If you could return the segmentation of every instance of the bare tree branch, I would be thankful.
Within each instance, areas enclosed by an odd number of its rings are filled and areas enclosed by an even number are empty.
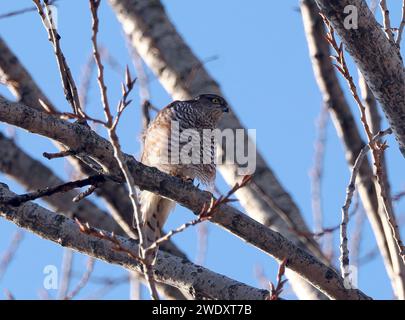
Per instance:
[[[0,14],[0,19],[2,19],[12,17],[26,13],[35,11],[38,9],[34,6],[30,6],[32,7],[28,7],[17,10],[2,14]],[[51,5],[55,4],[58,0],[50,0],[49,3]]]
[[[342,278],[331,268],[322,263],[305,251],[301,249],[276,232],[264,226],[233,208],[227,205],[222,205],[217,209],[220,213],[213,216],[211,221],[223,227],[232,233],[280,260],[288,257],[289,261],[286,267],[299,274],[328,296],[335,299],[363,299],[368,297],[358,290],[346,290]],[[39,134],[58,141],[73,150],[85,145],[87,155],[98,161],[107,173],[123,179],[121,171],[114,156],[113,148],[109,142],[99,136],[86,126],[70,123],[43,112],[38,111],[18,103],[12,103],[0,98],[0,121],[21,127],[33,133]],[[190,183],[186,183],[180,179],[163,173],[154,168],[148,167],[138,162],[132,156],[124,155],[126,163],[136,184],[142,189],[157,193],[172,200],[188,208],[197,215],[204,206],[211,202],[212,195],[197,188]]]
[[[380,217],[382,217],[382,223],[389,247],[390,257],[391,259],[395,282],[397,286],[397,290],[394,290],[394,294],[400,299],[405,299],[405,266],[401,260],[398,248],[392,236],[391,228],[386,218],[385,208],[382,197],[378,197],[378,208]],[[371,131],[375,134],[381,130],[381,117],[379,113],[377,103],[362,74],[359,71],[359,86],[363,101],[366,108],[367,118],[370,125]],[[392,203],[391,190],[388,178],[388,172],[385,154],[381,152],[380,157],[380,162],[381,178],[385,187],[386,196],[388,200],[385,205],[389,206],[388,210],[393,213],[392,217],[396,220]],[[376,176],[377,171],[374,165],[373,171]]]
[[[80,117],[84,116],[80,105],[80,101],[75,82],[60,46],[60,36],[57,32],[55,22],[53,21],[51,9],[50,4],[48,0],[44,0],[44,5],[42,5],[41,0],[33,0],[45,28],[48,34],[48,38],[52,45],[54,49],[54,53],[57,61],[66,99],[71,106],[74,114]]]
[[[334,49],[337,55],[332,57],[336,60],[337,64],[335,66],[347,81],[354,99],[359,108],[361,116],[360,119],[363,125],[366,134],[373,158],[377,181],[376,189],[384,207],[388,223],[391,229],[392,235],[398,248],[399,254],[403,261],[405,267],[405,247],[402,242],[400,232],[396,222],[394,213],[392,210],[392,205],[391,200],[389,197],[385,183],[387,180],[384,174],[381,161],[381,156],[387,147],[386,143],[378,140],[374,140],[368,123],[366,110],[357,92],[357,88],[350,73],[345,60],[343,49],[343,42],[338,47],[334,34],[334,30],[327,18],[322,14],[325,23],[329,31],[326,36],[326,39]]]
[[[277,283],[275,287],[270,281],[271,292],[270,290],[270,293],[269,300],[278,300],[279,296],[283,290],[284,284],[288,281],[286,280],[282,280],[283,277],[285,272],[285,267],[288,260],[286,259],[285,259],[280,263],[277,275]]]
[[[73,265],[74,255],[73,251],[70,249],[66,248],[63,250],[62,267],[61,272],[62,274],[60,283],[58,291],[58,299],[64,299],[67,297],[70,285],[72,274],[72,269]]]
[[[126,70],[126,79],[125,84],[122,84],[123,97],[118,104],[115,121],[112,115],[107,94],[107,88],[104,79],[104,67],[99,53],[97,40],[99,27],[98,10],[101,0],[89,0],[92,17],[92,34],[93,54],[98,71],[98,81],[100,89],[101,100],[106,120],[106,127],[113,149],[115,158],[125,178],[129,193],[129,197],[133,208],[133,216],[138,233],[140,254],[141,260],[145,268],[144,274],[147,281],[150,294],[153,300],[159,300],[158,294],[153,276],[151,261],[147,260],[147,249],[144,244],[145,240],[141,225],[142,215],[141,209],[135,184],[124,157],[116,130],[119,121],[123,111],[130,103],[127,98],[133,87],[135,80],[132,81],[128,68]]]
[[[319,116],[317,120],[317,139],[315,143],[314,158],[314,163],[310,173],[311,177],[311,201],[313,214],[314,224],[314,232],[320,232],[323,228],[323,221],[322,198],[321,190],[323,169],[324,153],[326,139],[327,125],[329,117],[328,109],[326,105],[323,105],[320,112]]]
[[[59,113],[56,109],[46,97],[19,60],[7,46],[0,36],[0,76],[6,79],[6,83],[8,87],[21,102],[29,106],[38,110],[44,110],[39,101],[43,101],[55,114]],[[119,224],[119,228],[111,218],[107,223],[111,223],[110,227],[107,225],[101,226],[92,215],[86,213],[87,219],[78,215],[79,218],[89,222],[93,225],[105,230],[112,230],[117,233],[124,230],[127,235],[133,238],[137,238],[137,233],[132,226],[132,207],[127,194],[128,194],[124,184],[118,184],[114,182],[106,182],[95,190],[96,194],[104,198],[115,221]],[[47,185],[56,185],[65,183],[58,178],[55,180],[50,180],[48,184],[42,182],[48,181],[48,176],[56,176],[52,173],[40,163],[34,160],[37,172],[41,172],[41,175],[33,175],[27,170],[30,166],[24,166],[23,162],[17,163],[21,166],[11,166],[10,158],[6,157],[8,160],[5,164],[8,170],[12,170],[14,178],[24,180],[25,185],[32,189],[42,188]],[[73,157],[67,158],[74,165],[75,169],[89,176],[96,173],[92,168]],[[177,299],[184,299],[184,295],[174,288],[170,289],[169,286],[159,287],[164,290],[164,294],[167,298],[171,296]],[[165,250],[182,258],[187,259],[186,255],[177,248],[172,242],[164,243]],[[70,200],[78,194],[69,199],[70,193],[65,193],[66,197],[61,196],[63,200],[55,196],[48,199],[60,199],[57,203],[65,209],[69,208]],[[55,145],[64,153],[74,153],[66,150],[64,146],[56,142]],[[24,161],[31,161],[32,159],[26,154],[22,152]],[[11,148],[17,155],[21,153],[17,148]],[[99,217],[100,223],[107,222]],[[34,182],[31,182],[28,177],[34,178]],[[18,177],[19,173],[24,173],[22,177]],[[84,209],[90,206],[82,204]],[[20,171],[12,169],[19,167]]]
[[[0,133],[0,170],[8,175],[29,190],[34,190],[49,185],[60,185],[64,183],[61,179],[54,174],[51,170],[38,161],[33,159],[19,148],[12,140],[5,137]],[[109,214],[101,210],[89,200],[84,199],[79,203],[70,201],[79,194],[71,190],[64,193],[60,193],[44,198],[55,210],[69,216],[74,216],[83,221],[85,221],[98,228],[112,232],[119,235],[127,235]],[[166,297],[178,299],[183,299],[186,297],[175,288],[165,285],[161,285],[158,290]],[[187,257],[171,242],[167,242],[163,244],[162,249],[183,259]],[[118,183],[106,182],[112,184],[112,190],[118,190],[120,186]],[[108,195],[113,197],[113,192]],[[121,199],[120,203],[126,202]]]
[[[331,53],[329,46],[324,37],[325,30],[321,16],[319,14],[319,10],[314,0],[301,0],[301,11],[307,40],[313,67],[315,78],[321,91],[324,102],[328,107],[332,115],[333,123],[340,138],[345,148],[345,156],[350,168],[352,167],[357,157],[365,143],[362,139],[349,105],[345,98],[344,93],[340,85],[330,58]],[[395,292],[401,292],[402,283],[393,269],[393,263],[390,250],[393,239],[390,231],[387,233],[385,213],[381,215],[381,211],[377,195],[376,183],[373,177],[373,171],[368,159],[364,159],[359,170],[359,179],[357,188],[370,223],[377,241],[377,243],[393,288]]]
[[[155,74],[168,93],[175,99],[190,98],[206,92],[222,95],[219,85],[208,73],[203,64],[195,55],[177,31],[175,27],[169,19],[160,1],[138,0],[109,0],[131,44],[149,67]],[[256,153],[256,173],[251,184],[239,191],[237,195],[241,204],[252,217],[267,226],[274,228],[296,244],[309,251],[327,263],[327,261],[318,245],[313,239],[298,235],[293,230],[310,231],[305,222],[298,207],[279,181],[260,153]],[[318,299],[323,297],[311,287],[304,283],[301,278],[287,271],[287,276],[295,278],[290,281],[302,299]],[[219,129],[244,129],[244,146],[254,145],[247,132],[234,112],[222,118]],[[238,174],[239,164],[228,164],[217,167],[230,187],[241,180]]]
[[[398,27],[398,32],[396,42],[397,45],[400,46],[402,38],[402,36],[405,26],[405,0],[403,0],[402,5],[402,16],[399,28]]]
[[[10,139],[0,133],[0,170],[15,180],[29,190],[33,190],[42,188],[46,185],[61,185],[65,182],[55,175],[53,171],[48,168],[40,162],[34,159],[22,150]],[[108,214],[107,212],[101,210],[91,202],[86,199],[79,203],[72,202],[72,199],[79,194],[74,191],[67,191],[67,192],[55,194],[44,199],[58,212],[62,212],[68,215],[73,215],[79,218],[80,220],[85,221],[98,228],[111,231],[122,235],[123,231]]]
[[[9,204],[13,206],[19,206],[21,203],[34,200],[40,198],[53,195],[57,193],[66,192],[75,188],[80,188],[84,186],[92,185],[100,183],[105,181],[105,176],[101,175],[96,175],[87,178],[70,182],[65,183],[54,187],[47,187],[43,189],[33,192],[16,196],[15,198],[9,199]],[[72,200],[76,198],[78,197],[76,195]]]
[[[92,273],[93,273],[95,261],[93,257],[89,257],[86,264],[86,269],[82,276],[82,277],[79,282],[76,286],[70,293],[66,295],[66,299],[72,299],[76,296],[77,296],[80,291],[87,285],[90,279]]]
[[[119,265],[130,270],[142,271],[142,266],[137,260],[132,258],[125,253],[115,250],[115,245],[107,240],[80,232],[79,226],[71,219],[49,211],[35,204],[28,202],[17,208],[1,204],[3,200],[14,196],[4,184],[0,184],[0,216],[9,220],[24,228],[29,230],[46,239],[104,261]],[[166,253],[159,252],[157,261],[154,267],[154,275],[157,280],[177,287],[188,292],[196,298],[206,297],[218,299],[263,299],[268,295],[268,291],[254,288],[211,271],[207,269]],[[137,251],[137,243],[131,239],[114,236],[123,248],[130,251]]]
[[[346,191],[346,197],[344,205],[342,207],[342,219],[340,231],[341,245],[340,244],[341,252],[341,271],[343,278],[347,279],[350,273],[349,266],[349,254],[347,232],[347,228],[349,220],[349,210],[352,199],[355,189],[355,182],[362,162],[367,153],[370,149],[373,142],[379,139],[385,135],[392,133],[392,129],[388,129],[379,133],[362,149],[357,158],[353,167],[351,175],[349,184]]]
[[[315,0],[334,28],[345,45],[347,49],[364,76],[368,85],[382,108],[394,132],[401,151],[405,157],[405,128],[402,121],[405,117],[405,71],[399,49],[394,42],[389,40],[379,26],[372,13],[364,0],[347,0],[337,1]],[[349,5],[357,7],[358,21],[358,29],[345,28],[345,19],[344,8]]]
[[[382,13],[383,18],[384,30],[389,40],[392,41],[394,40],[394,36],[392,31],[389,13],[388,6],[387,8],[386,0],[380,0],[380,6]]]
[[[17,230],[12,237],[11,241],[5,252],[3,254],[0,260],[0,280],[2,279],[7,269],[14,257],[19,247],[24,235],[23,231],[19,230]]]

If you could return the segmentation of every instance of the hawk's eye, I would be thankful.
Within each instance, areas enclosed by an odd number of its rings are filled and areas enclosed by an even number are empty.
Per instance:
[[[216,104],[220,104],[220,100],[217,98],[213,98],[212,101],[212,103]]]

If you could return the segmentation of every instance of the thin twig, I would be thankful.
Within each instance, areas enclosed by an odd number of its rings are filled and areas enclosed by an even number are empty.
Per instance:
[[[156,240],[155,242],[145,249],[146,253],[150,251],[152,251],[157,248],[163,243],[170,240],[173,236],[177,234],[182,232],[188,228],[192,226],[194,226],[208,219],[209,218],[203,215],[201,215],[196,219],[192,219],[194,220],[185,223],[179,227],[170,231],[165,235]]]
[[[144,67],[142,59],[138,53],[135,48],[131,48],[130,52],[131,51],[136,72],[139,83],[139,90],[140,102],[142,109],[142,137],[149,125],[151,119],[150,114],[151,103],[150,102],[151,96],[149,86],[149,82],[147,74]]]
[[[89,235],[97,237],[97,238],[106,240],[114,244],[113,250],[125,253],[130,257],[134,259],[140,263],[146,268],[150,267],[147,261],[141,256],[137,253],[135,253],[124,247],[115,235],[114,233],[107,233],[106,231],[98,230],[93,228],[87,223],[83,224],[75,217],[76,222],[78,225],[81,232]],[[153,276],[149,275],[147,270],[145,270],[144,273],[151,292],[151,295],[154,300],[157,300],[159,298],[157,292]],[[84,277],[85,281],[80,282],[86,284],[91,273],[92,272],[87,272],[88,276]],[[152,273],[152,270],[148,271]],[[80,286],[79,290],[82,288]],[[139,251],[142,253],[142,250]]]
[[[88,95],[90,88],[91,81],[95,65],[95,62],[93,56],[93,52],[87,60],[85,64],[82,69],[81,75],[81,79],[79,89],[79,95],[83,111],[85,111],[88,104]],[[121,75],[123,69],[121,65],[112,57],[106,48],[99,46],[99,50],[101,59],[106,61],[111,68],[119,74]]]
[[[219,57],[218,55],[214,55],[214,56],[209,57],[200,62],[199,62],[192,66],[190,71],[185,81],[185,87],[188,88],[190,87],[192,82],[196,77],[199,71],[203,68],[204,68],[204,65],[210,62],[217,60]]]
[[[402,16],[400,25],[398,29],[397,37],[396,42],[396,43],[399,47],[401,42],[403,32],[405,27],[405,0],[403,0],[402,5]]]
[[[135,273],[130,271],[129,274],[129,278],[128,280],[130,289],[129,290],[129,296],[130,300],[141,300],[141,293],[142,285],[139,278]]]
[[[101,98],[104,112],[107,123],[107,126],[111,126],[113,118],[111,113],[108,99],[107,94],[107,88],[105,84],[104,77],[104,67],[101,61],[101,57],[99,51],[97,40],[97,36],[99,29],[99,22],[97,12],[98,8],[100,4],[100,0],[90,0],[90,7],[92,15],[93,20],[92,27],[92,38],[91,38],[93,46],[93,56],[97,66],[98,74],[97,78],[100,89]]]
[[[251,181],[252,177],[251,175],[245,175],[240,183],[236,183],[228,192],[225,196],[221,195],[218,199],[211,198],[210,204],[204,204],[199,214],[198,218],[186,223],[182,225],[176,229],[172,230],[168,233],[155,241],[152,245],[145,249],[146,252],[152,251],[157,248],[163,243],[171,239],[175,235],[183,231],[192,226],[194,226],[204,221],[211,219],[213,215],[216,211],[218,207],[224,204],[235,201],[235,200],[230,198],[234,193],[245,186]]]
[[[260,286],[264,288],[268,287],[268,286],[270,282],[269,278],[265,274],[263,266],[259,265],[256,265],[254,268],[254,274]]]
[[[89,280],[94,269],[95,260],[93,257],[89,257],[86,264],[86,270],[83,274],[77,285],[70,293],[66,295],[66,299],[70,300],[77,296],[80,291],[88,284]]]
[[[21,9],[13,11],[3,14],[0,15],[0,19],[2,19],[12,17],[26,13],[35,11],[38,9],[34,6],[30,7],[28,7]],[[49,3],[50,5],[54,5],[58,0],[50,0]]]
[[[9,289],[4,289],[4,293],[7,300],[15,300],[15,296],[13,295]]]
[[[123,112],[130,103],[127,99],[129,94],[133,88],[135,80],[132,80],[127,66],[126,75],[125,84],[122,84],[122,98],[119,102],[117,108],[117,115],[114,120],[112,115],[107,95],[107,88],[104,81],[104,67],[102,63],[97,43],[97,37],[99,28],[98,9],[100,4],[100,0],[89,0],[93,23],[92,24],[92,35],[93,53],[98,71],[98,80],[103,108],[106,120],[106,126],[114,152],[114,156],[117,161],[121,171],[123,174],[129,190],[129,195],[134,212],[134,216],[139,236],[139,242],[140,256],[145,269],[145,277],[147,281],[149,289],[152,299],[157,300],[159,299],[150,262],[145,260],[146,254],[144,246],[145,241],[141,226],[141,211],[136,188],[133,178],[124,159],[119,140],[116,131],[117,126]]]
[[[101,279],[100,283],[104,284],[103,285],[103,286],[92,293],[88,296],[83,299],[86,300],[98,300],[100,299],[115,287],[124,284],[128,282],[128,276],[124,276],[124,277],[111,278],[107,278]],[[94,278],[93,276],[92,279]]]
[[[37,191],[24,194],[8,199],[2,202],[4,204],[8,204],[14,206],[18,206],[23,203],[37,199],[42,197],[49,196],[53,195],[57,193],[69,191],[75,188],[79,188],[90,185],[97,185],[106,181],[106,175],[95,175],[84,179],[69,182],[59,185],[52,187],[47,187],[43,189]]]
[[[99,183],[98,183],[90,185],[90,186],[84,191],[80,193],[71,200],[74,202],[78,202],[82,200],[86,197],[90,195],[98,189]]]
[[[205,263],[207,253],[208,243],[208,226],[206,223],[202,223],[197,226],[197,251],[196,255],[195,262],[198,265],[204,265]]]
[[[62,151],[55,153],[49,153],[45,152],[44,151],[43,156],[49,160],[57,158],[61,158],[75,155],[78,153],[72,150],[64,150],[66,151]]]
[[[392,32],[390,19],[388,7],[387,8],[386,0],[380,0],[380,6],[383,18],[384,30],[387,36],[390,41],[394,41],[394,39],[393,32]]]
[[[72,75],[60,46],[60,36],[57,31],[54,21],[53,21],[50,3],[48,0],[44,0],[44,6],[42,5],[41,0],[33,0],[45,28],[48,34],[48,40],[51,42],[54,49],[54,53],[57,61],[64,90],[65,96],[67,100],[71,106],[74,114],[81,118],[84,118],[84,115],[80,105],[80,101],[75,82]]]
[[[315,144],[314,159],[314,163],[313,167],[310,172],[311,178],[311,198],[315,232],[320,232],[323,228],[323,219],[322,204],[321,189],[322,183],[323,165],[325,144],[326,142],[327,125],[329,117],[329,111],[326,105],[324,104],[321,109],[321,111],[317,121],[317,138]]]
[[[289,229],[293,232],[301,236],[311,237],[316,238],[320,238],[324,236],[332,233],[340,229],[341,224],[340,223],[331,227],[322,228],[319,232],[313,232],[315,233],[307,232],[303,232],[299,230],[295,229]],[[356,214],[358,205],[358,203],[357,201],[355,207],[349,215],[349,219],[350,218]]]
[[[15,256],[16,252],[18,249],[25,233],[21,230],[17,230],[12,237],[12,239],[8,247],[0,260],[0,280],[2,279],[8,267]]]
[[[333,28],[332,26],[325,16],[321,14],[325,24],[329,31],[326,36],[326,39],[336,52],[338,56],[333,56],[337,63],[335,66],[340,73],[345,77],[350,88],[353,97],[358,105],[361,115],[360,119],[362,123],[368,139],[368,143],[372,152],[377,180],[376,188],[379,189],[378,192],[382,200],[387,220],[392,232],[392,235],[397,245],[399,254],[404,264],[405,264],[405,248],[402,242],[400,232],[395,220],[395,216],[392,210],[392,205],[389,198],[385,181],[386,179],[382,165],[382,154],[387,147],[386,143],[373,139],[373,135],[367,122],[366,110],[357,92],[357,89],[351,76],[345,60],[343,48],[343,42],[339,47],[336,41]]]
[[[88,96],[92,77],[95,65],[93,57],[93,54],[91,54],[82,69],[81,75],[81,79],[79,87],[79,94],[82,110],[86,110],[88,103]]]
[[[284,285],[288,280],[287,279],[283,280],[282,279],[285,273],[285,268],[288,261],[287,257],[280,263],[277,276],[277,285],[275,286],[270,281],[270,294],[268,300],[277,300],[279,299],[279,295],[282,293]]]
[[[100,230],[98,230],[92,227],[87,223],[83,223],[79,221],[76,217],[75,220],[79,228],[80,232],[84,233],[85,234],[93,236],[97,238],[106,240],[114,244],[114,250],[118,252],[122,252],[127,254],[130,257],[134,259],[140,263],[144,263],[142,258],[137,254],[131,251],[123,246],[115,235],[114,233],[110,233],[106,231]]]
[[[357,216],[355,222],[355,229],[353,233],[351,249],[352,255],[352,265],[357,268],[358,268],[359,264],[359,260],[361,245],[361,241],[363,236],[364,224],[366,216],[363,209],[359,210],[358,211]]]
[[[150,100],[151,96],[148,81],[148,77],[145,71],[145,70],[142,59],[138,53],[135,49],[131,49],[132,56],[135,69],[139,84],[139,90],[140,102],[143,103]]]
[[[375,141],[388,134],[392,134],[392,130],[390,128],[380,132],[371,139],[370,144],[365,145],[361,150],[354,164],[350,178],[349,184],[346,189],[346,196],[344,204],[342,207],[342,220],[340,230],[341,246],[340,244],[341,254],[340,260],[341,262],[341,270],[343,278],[346,280],[350,273],[348,268],[349,264],[349,254],[347,234],[347,227],[349,220],[349,210],[355,189],[356,178],[360,169],[361,164],[370,148],[370,145]]]
[[[392,198],[393,201],[396,202],[400,201],[405,195],[405,191],[400,191],[402,192],[398,192],[398,193],[393,195]]]

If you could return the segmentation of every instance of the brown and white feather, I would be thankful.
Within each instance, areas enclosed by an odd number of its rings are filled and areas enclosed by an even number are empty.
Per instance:
[[[181,163],[181,156],[178,162],[173,163],[172,152],[176,147],[180,149],[190,142],[184,142],[180,140],[172,139],[172,121],[176,121],[179,126],[179,131],[180,135],[185,129],[192,129],[202,138],[204,134],[204,129],[215,129],[218,121],[227,106],[225,101],[220,97],[213,95],[202,95],[193,100],[185,101],[175,101],[170,104],[159,112],[156,117],[150,124],[145,133],[144,140],[144,148],[141,159],[142,163],[149,166],[154,167],[168,174],[179,177],[185,180],[192,180],[196,179],[206,185],[212,185],[215,179],[215,146],[208,148],[202,148],[202,142],[197,146],[191,146],[198,148],[202,151],[200,155],[201,159],[205,156],[211,159],[211,163]],[[145,247],[152,245],[156,240],[162,236],[161,231],[170,213],[175,208],[175,202],[148,191],[142,191],[140,195],[141,208],[142,212],[142,222],[143,232],[146,240]],[[222,109],[216,106],[210,107],[210,102],[214,99],[221,102]],[[153,263],[157,250],[150,253],[149,262]]]

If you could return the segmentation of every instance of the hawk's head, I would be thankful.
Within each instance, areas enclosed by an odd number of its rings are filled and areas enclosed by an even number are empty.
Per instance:
[[[223,97],[213,94],[202,94],[193,99],[193,105],[198,107],[205,115],[214,119],[219,120],[223,113],[229,112],[229,108],[227,103]]]

